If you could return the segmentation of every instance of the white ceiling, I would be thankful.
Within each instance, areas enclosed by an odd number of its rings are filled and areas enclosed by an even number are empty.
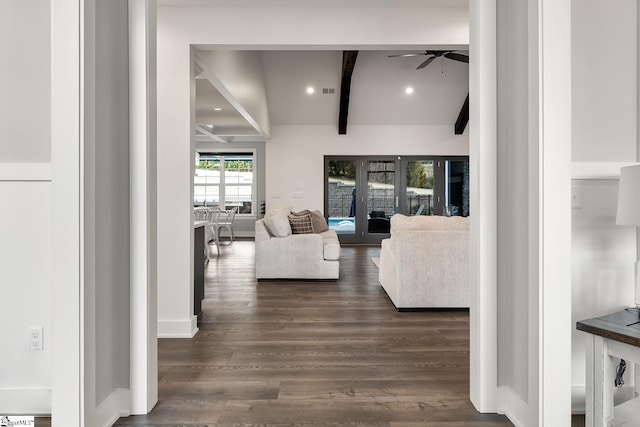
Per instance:
[[[449,125],[453,127],[468,91],[468,64],[448,59],[437,59],[424,69],[416,70],[417,66],[425,60],[427,56],[389,58],[388,55],[407,52],[387,51],[359,51],[352,77],[348,123],[355,125]],[[286,51],[260,51],[266,88],[271,125],[337,125],[340,94],[342,51]],[[216,125],[216,134],[221,134],[222,128],[235,128],[236,133],[245,135],[252,131],[251,127],[212,86],[207,80],[197,80],[196,91],[197,124]],[[323,87],[336,89],[333,94],[322,94]],[[315,88],[314,95],[308,95],[305,90],[309,85]],[[404,90],[408,85],[414,88],[413,94],[407,95]],[[219,106],[224,109],[219,112],[212,111],[212,106]]]

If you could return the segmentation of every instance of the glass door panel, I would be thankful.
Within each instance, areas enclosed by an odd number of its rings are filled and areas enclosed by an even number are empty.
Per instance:
[[[327,208],[328,224],[330,229],[334,229],[338,235],[356,235],[356,186],[357,164],[355,160],[329,160],[327,163]],[[345,239],[341,237],[341,241]]]
[[[409,160],[405,162],[406,176],[406,186],[404,190],[405,200],[404,213],[407,215],[434,215],[434,160]]]
[[[390,223],[389,219],[396,211],[398,201],[396,195],[396,164],[395,160],[367,160],[367,181],[366,185],[367,215],[367,234],[388,234],[390,230]]]
[[[446,185],[445,184],[446,191],[445,196],[448,209],[448,214],[455,216],[469,216],[469,162],[465,160],[452,160],[446,162],[446,169],[445,173]]]

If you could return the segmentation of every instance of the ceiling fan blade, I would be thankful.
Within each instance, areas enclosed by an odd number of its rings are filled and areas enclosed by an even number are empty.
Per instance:
[[[412,57],[421,55],[425,55],[425,53],[407,53],[403,54],[398,54],[390,55],[387,57]]]
[[[448,52],[450,53],[445,53],[444,56],[450,59],[462,62],[469,63],[469,58],[468,56],[452,52]]]
[[[416,68],[417,69],[422,69],[429,65],[429,64],[437,57],[433,56],[427,59]]]

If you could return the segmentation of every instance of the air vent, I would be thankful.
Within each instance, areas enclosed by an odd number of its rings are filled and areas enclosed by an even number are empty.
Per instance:
[[[333,94],[335,93],[335,89],[333,88],[323,88],[322,91],[323,94]]]

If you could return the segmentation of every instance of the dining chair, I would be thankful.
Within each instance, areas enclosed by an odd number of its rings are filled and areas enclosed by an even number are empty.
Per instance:
[[[216,227],[216,236],[219,237],[221,236],[221,232],[226,229],[229,235],[229,243],[232,243],[235,239],[233,228],[234,219],[237,211],[237,207],[234,207],[228,210],[221,210]]]

